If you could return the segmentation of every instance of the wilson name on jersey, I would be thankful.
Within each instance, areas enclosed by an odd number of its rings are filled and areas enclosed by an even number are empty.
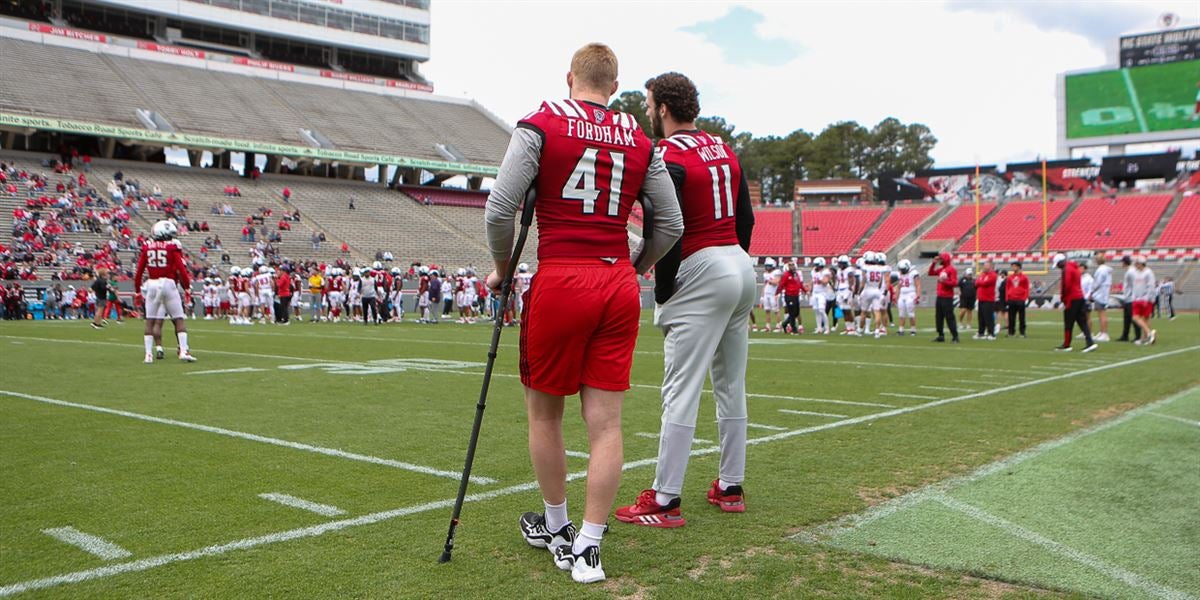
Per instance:
[[[734,245],[738,244],[736,221],[737,194],[739,190],[742,173],[737,157],[721,139],[702,131],[681,132],[659,141],[658,148],[678,187],[682,177],[682,193],[679,200],[684,219],[684,234],[682,238],[682,258],[686,258],[697,251],[707,247]]]
[[[652,157],[653,147],[632,116],[610,110],[598,104],[567,99],[543,102],[540,108],[519,121],[518,126],[537,132],[543,141],[536,184],[535,212],[539,230],[538,258],[557,257],[625,257],[629,255],[626,227],[630,211],[640,192]]]

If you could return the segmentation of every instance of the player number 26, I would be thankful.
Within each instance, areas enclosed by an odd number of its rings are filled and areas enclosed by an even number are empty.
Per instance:
[[[594,214],[596,201],[601,194],[601,189],[597,187],[596,165],[600,150],[587,147],[564,185],[561,197],[565,199],[582,200],[582,214]],[[619,216],[624,165],[624,153],[607,151],[611,161],[610,180],[607,186],[608,194],[607,216],[614,217]]]

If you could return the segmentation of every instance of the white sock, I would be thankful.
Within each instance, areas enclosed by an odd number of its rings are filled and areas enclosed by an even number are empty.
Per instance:
[[[740,485],[740,483],[734,483],[728,482],[722,479],[718,479],[718,485],[721,491],[726,491],[730,487],[734,485]]]
[[[144,335],[144,343],[146,354],[152,354],[154,350],[154,340],[153,335]]]
[[[678,495],[674,494],[668,494],[661,492],[656,491],[656,502],[661,506],[665,506],[675,499],[679,497]]]
[[[584,520],[579,535],[576,536],[572,549],[573,553],[578,554],[582,554],[589,546],[599,546],[604,533],[605,525],[592,523]]]
[[[188,336],[187,332],[177,333],[177,335],[180,352],[185,354],[189,352],[188,341]]]
[[[552,533],[559,531],[564,526],[569,522],[567,510],[567,504],[565,500],[560,504],[554,505],[549,503],[544,500],[544,511],[547,529]]]

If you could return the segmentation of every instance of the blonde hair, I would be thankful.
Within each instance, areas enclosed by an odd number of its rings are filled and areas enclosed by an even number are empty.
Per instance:
[[[611,48],[604,44],[598,43],[589,43],[577,51],[572,58],[570,70],[577,82],[585,87],[596,91],[607,92],[617,80],[618,68],[617,58]]]

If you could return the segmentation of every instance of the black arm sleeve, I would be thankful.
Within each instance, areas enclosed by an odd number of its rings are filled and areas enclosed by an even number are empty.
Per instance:
[[[682,238],[659,260],[655,267],[655,302],[661,304],[667,302],[674,293],[675,280],[682,258]],[[667,163],[667,169],[675,186],[677,198],[683,199],[683,190],[685,181],[686,171],[683,166]]]
[[[738,196],[735,216],[736,220],[736,229],[739,245],[748,253],[750,249],[751,240],[755,219],[747,180],[744,172],[742,172],[738,190]]]

